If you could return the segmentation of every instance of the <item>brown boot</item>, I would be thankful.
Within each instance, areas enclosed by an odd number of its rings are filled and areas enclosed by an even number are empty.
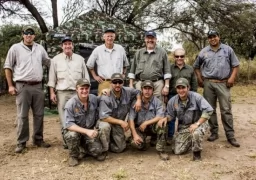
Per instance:
[[[167,153],[163,151],[162,152],[158,152],[160,159],[165,161],[168,160],[169,160],[169,156],[168,153]]]
[[[42,140],[37,140],[33,142],[33,144],[39,147],[47,148],[51,147],[51,145],[47,143]]]
[[[104,161],[106,158],[108,154],[107,152],[102,152],[102,154],[96,157],[96,160],[99,161]]]
[[[193,152],[193,161],[201,161],[201,151],[196,151],[198,152]]]
[[[69,157],[69,163],[68,161],[69,165],[69,166],[73,167],[78,165],[79,164],[78,159],[79,158],[73,157]]]

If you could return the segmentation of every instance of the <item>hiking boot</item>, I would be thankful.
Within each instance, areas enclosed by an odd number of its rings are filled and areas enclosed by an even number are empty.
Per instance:
[[[68,161],[69,165],[69,166],[73,167],[78,165],[79,163],[77,158],[73,157],[69,157],[69,163]]]
[[[240,145],[236,140],[235,138],[231,138],[233,139],[228,139],[228,141],[232,146],[236,147],[240,147]]]
[[[37,140],[36,142],[35,140],[33,144],[39,147],[47,148],[51,147],[51,145],[47,143],[42,140]]]
[[[166,142],[166,143],[168,146],[172,145],[173,137],[167,137]]]
[[[99,161],[104,161],[106,158],[108,153],[107,152],[107,151],[103,152],[102,153],[102,154],[96,157],[96,160]]]
[[[160,159],[164,161],[169,160],[169,156],[166,152],[162,151],[164,152],[158,152]]]
[[[21,143],[16,145],[18,146],[15,148],[15,153],[22,153],[23,151],[26,147],[26,143]]]
[[[211,142],[212,142],[216,140],[219,138],[218,134],[211,134],[210,138],[209,136],[207,140]]]
[[[201,161],[201,151],[196,151],[198,152],[193,152],[193,161]]]

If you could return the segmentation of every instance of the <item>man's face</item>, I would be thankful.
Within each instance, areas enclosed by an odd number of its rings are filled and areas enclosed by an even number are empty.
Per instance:
[[[104,32],[103,38],[105,42],[105,44],[109,45],[113,45],[115,38],[115,33],[111,32],[106,32],[105,34]]]
[[[156,38],[153,36],[146,36],[145,39],[146,48],[151,50],[155,48],[156,44],[157,38]]]
[[[174,53],[175,64],[178,65],[184,65],[185,61],[184,63],[185,57],[185,52],[184,51],[180,49],[181,50],[176,50]]]
[[[23,31],[23,36],[24,44],[27,45],[32,45],[35,37],[35,32],[34,31],[29,29],[30,30],[28,30],[24,32]]]
[[[176,89],[177,93],[181,99],[186,99],[189,91],[189,87],[185,86],[180,86],[182,85],[176,87]]]
[[[148,99],[150,99],[153,95],[153,88],[148,86],[146,86],[142,88],[142,92],[143,96],[144,97]]]
[[[210,46],[215,47],[219,46],[220,42],[220,37],[216,35],[212,35],[208,37],[208,41],[210,45]]]
[[[78,96],[80,99],[84,98],[88,98],[90,90],[90,86],[89,85],[86,85],[82,86],[77,86],[76,89]]]
[[[72,41],[65,41],[62,43],[62,47],[63,51],[65,54],[69,54],[73,52],[73,45]]]
[[[122,87],[123,87],[123,81],[121,80],[114,80],[111,82],[112,90],[115,92],[120,92]]]

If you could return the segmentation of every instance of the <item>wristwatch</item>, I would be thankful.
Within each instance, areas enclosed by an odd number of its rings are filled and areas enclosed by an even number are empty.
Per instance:
[[[169,88],[169,85],[165,85],[166,88]]]
[[[199,128],[200,124],[199,122],[198,122],[195,123]]]

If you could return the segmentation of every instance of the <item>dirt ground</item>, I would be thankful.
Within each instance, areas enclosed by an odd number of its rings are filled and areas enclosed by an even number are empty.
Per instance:
[[[44,136],[46,141],[53,146],[47,149],[34,147],[30,139],[27,145],[28,147],[26,152],[22,154],[15,154],[14,151],[16,144],[16,129],[14,125],[16,114],[15,97],[6,95],[0,97],[0,174],[0,179],[6,180],[35,179],[53,180],[72,179],[100,179],[127,179],[131,180],[158,179],[170,179],[185,180],[202,179],[213,180],[217,179],[234,180],[256,180],[256,87],[255,86],[237,86],[232,90],[234,93],[232,100],[233,104],[234,124],[237,138],[241,145],[240,149],[233,147],[227,143],[220,120],[220,138],[214,142],[209,142],[205,140],[202,154],[203,161],[199,162],[192,162],[192,152],[184,155],[174,155],[170,153],[170,160],[165,162],[160,160],[156,153],[155,149],[151,147],[148,151],[139,151],[129,148],[123,153],[119,154],[109,153],[108,158],[103,162],[98,162],[91,157],[87,157],[76,167],[68,167],[67,161],[68,159],[68,151],[63,149],[60,133],[60,127],[57,115],[45,115],[45,131]],[[210,135],[207,133],[205,139]]]

